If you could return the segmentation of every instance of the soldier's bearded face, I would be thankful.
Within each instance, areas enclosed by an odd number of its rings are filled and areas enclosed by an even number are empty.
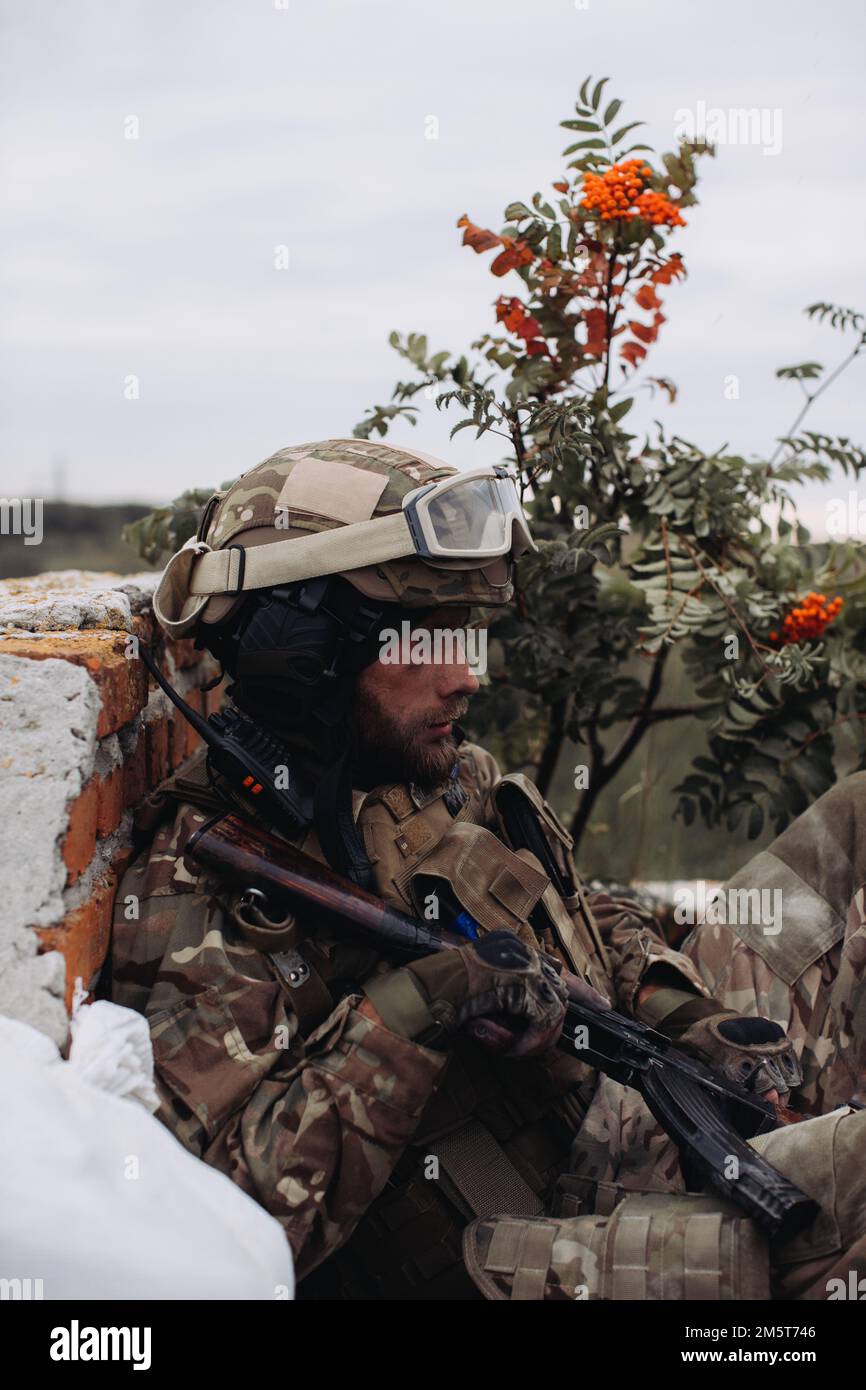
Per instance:
[[[480,686],[465,660],[429,661],[419,663],[374,663],[360,674],[352,717],[357,753],[355,761],[356,783],[366,789],[390,781],[414,782],[423,792],[431,790],[449,776],[458,751],[451,725],[465,715],[470,697]],[[457,627],[454,609],[440,609],[413,627]]]

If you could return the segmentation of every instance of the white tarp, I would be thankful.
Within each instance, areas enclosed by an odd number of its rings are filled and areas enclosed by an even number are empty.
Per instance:
[[[290,1249],[280,1225],[230,1180],[186,1151],[151,1113],[157,1103],[152,1080],[152,1057],[146,1020],[132,1011],[101,1001],[76,1011],[69,1062],[63,1061],[53,1041],[26,1024],[0,1016],[0,1280],[21,1281],[2,1285],[4,1297],[41,1297],[48,1299],[276,1299],[294,1297],[294,1280]]]

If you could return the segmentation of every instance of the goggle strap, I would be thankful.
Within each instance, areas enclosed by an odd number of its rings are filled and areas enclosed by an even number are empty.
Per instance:
[[[369,521],[353,523],[303,537],[292,538],[246,549],[241,567],[240,546],[207,552],[194,564],[189,583],[189,593],[197,595],[220,595],[245,592],[334,573],[335,553],[342,571],[414,556],[415,549],[405,515],[400,512]]]

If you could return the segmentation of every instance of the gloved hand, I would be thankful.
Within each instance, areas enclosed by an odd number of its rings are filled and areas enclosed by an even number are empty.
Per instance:
[[[509,931],[494,931],[461,948],[438,952],[368,982],[364,990],[388,1029],[428,1046],[443,1047],[463,1027],[483,1044],[510,1057],[536,1056],[554,1046],[563,1026],[567,989],[550,963]]]
[[[775,1090],[783,1100],[785,1094],[801,1084],[803,1076],[791,1044],[780,1026],[765,1018],[740,1015],[733,1011],[722,1009],[717,1000],[694,997],[659,1021],[658,1028],[684,1051],[715,1068],[730,1079],[759,1094]]]

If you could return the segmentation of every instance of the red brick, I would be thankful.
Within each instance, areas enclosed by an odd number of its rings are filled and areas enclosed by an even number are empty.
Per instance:
[[[185,670],[202,663],[213,664],[213,658],[207,653],[195,647],[195,638],[182,638],[170,643],[173,658],[177,668]]]
[[[99,738],[116,731],[140,713],[147,701],[149,678],[143,663],[126,656],[131,635],[123,631],[112,632],[107,641],[103,629],[100,634],[88,631],[41,637],[0,637],[0,654],[18,655],[37,660],[50,658],[66,660],[86,668],[97,686],[102,704],[96,731]],[[169,644],[175,661],[182,670],[201,664],[203,677],[215,668],[211,656],[195,649],[191,638]],[[152,631],[149,619],[138,616],[133,620],[134,635],[142,642],[149,642]],[[159,666],[168,675],[164,653]]]
[[[186,755],[186,731],[188,724],[186,719],[176,710],[171,720],[170,758],[171,769],[174,770],[184,759]]]
[[[184,743],[184,748],[182,760],[190,756],[193,751],[198,747],[201,741],[199,736],[187,719],[182,720]],[[185,693],[184,697],[187,702],[197,713],[202,714],[203,696],[197,688]]]
[[[63,858],[67,868],[67,884],[74,884],[85,868],[91,863],[95,850],[98,818],[99,782],[94,775],[70,807],[68,827],[62,850]]]
[[[125,759],[123,767],[123,808],[127,809],[138,804],[147,793],[146,735],[143,726],[139,732],[134,752]]]
[[[61,923],[47,928],[36,928],[42,951],[59,950],[66,962],[66,1008],[71,1010],[75,979],[80,976],[86,989],[104,962],[109,944],[116,880],[114,873],[110,872],[98,881],[90,898],[80,906],[67,914]]]
[[[147,689],[147,674],[142,662],[127,658],[125,654],[129,633],[115,632],[107,642],[91,632],[80,632],[72,635],[40,638],[6,637],[0,639],[0,653],[25,656],[31,659],[63,659],[86,668],[97,686],[102,704],[97,726],[97,737],[101,738],[116,730],[135,716],[145,704]]]
[[[133,631],[140,641],[149,646],[153,644],[155,626],[155,622],[151,613],[134,615],[132,621]]]
[[[146,770],[148,790],[152,790],[168,775],[169,745],[169,717],[164,715],[145,724],[146,752]]]
[[[125,872],[134,855],[135,851],[132,845],[123,846],[116,852],[111,861],[111,869],[119,880]]]
[[[111,834],[119,825],[123,811],[124,771],[123,766],[118,766],[105,778],[99,779],[98,790],[97,825],[97,834],[101,837]]]

